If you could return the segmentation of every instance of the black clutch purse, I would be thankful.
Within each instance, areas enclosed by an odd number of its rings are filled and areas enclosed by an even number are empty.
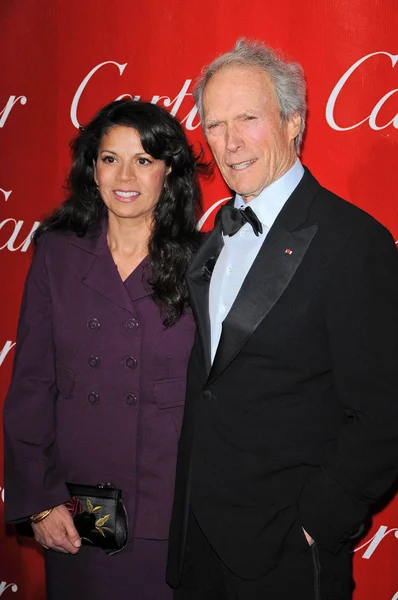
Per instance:
[[[81,538],[82,544],[101,548],[109,555],[119,552],[126,546],[128,538],[128,519],[126,510],[122,500],[121,490],[108,483],[95,486],[65,482],[72,498],[65,504],[73,518],[75,526]]]
[[[81,538],[82,544],[101,548],[106,554],[110,555],[120,552],[126,546],[128,539],[128,519],[126,510],[122,500],[121,490],[108,483],[95,486],[65,482],[71,497],[65,504],[73,518],[75,526]],[[21,535],[34,536],[30,520],[16,524],[16,531]]]

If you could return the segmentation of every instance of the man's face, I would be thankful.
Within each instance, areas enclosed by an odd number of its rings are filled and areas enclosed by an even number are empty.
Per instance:
[[[283,175],[295,163],[294,139],[300,131],[300,117],[296,114],[290,121],[282,123],[273,85],[267,73],[255,67],[231,66],[223,69],[212,76],[205,88],[203,97],[204,131],[216,162],[228,186],[243,197],[247,202],[259,195],[261,191]]]

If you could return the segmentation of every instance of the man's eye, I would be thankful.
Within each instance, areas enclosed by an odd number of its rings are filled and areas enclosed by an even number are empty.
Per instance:
[[[209,130],[213,130],[216,129],[219,125],[219,123],[212,123],[207,126],[208,131]]]
[[[257,117],[251,115],[247,115],[244,120],[248,121],[251,120],[255,120]]]

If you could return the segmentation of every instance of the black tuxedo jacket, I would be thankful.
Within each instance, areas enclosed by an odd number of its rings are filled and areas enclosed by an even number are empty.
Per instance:
[[[222,247],[222,236],[217,225],[198,253],[187,275],[198,330],[189,364],[186,404],[179,450],[174,508],[171,525],[167,581],[177,587],[183,560],[189,504],[214,549],[228,567],[241,578],[256,579],[271,569],[285,552],[304,552],[308,547],[302,527],[323,547],[336,554],[360,527],[372,503],[391,486],[396,476],[398,461],[398,256],[392,237],[386,229],[367,214],[321,187],[308,171],[283,208],[269,232],[226,319],[213,365],[210,360],[210,332],[208,299],[211,268]]]

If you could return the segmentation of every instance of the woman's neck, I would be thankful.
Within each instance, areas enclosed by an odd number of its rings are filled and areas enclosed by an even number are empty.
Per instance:
[[[133,219],[121,219],[110,213],[108,219],[107,242],[114,261],[119,271],[121,277],[124,281],[144,258],[148,253],[148,243],[150,235],[150,228],[147,221],[140,221]]]
[[[125,218],[119,218],[111,213],[108,216],[107,242],[112,252],[116,251],[120,254],[130,256],[138,252],[142,254],[146,255],[148,251],[148,243],[150,235],[150,227],[148,221]]]

